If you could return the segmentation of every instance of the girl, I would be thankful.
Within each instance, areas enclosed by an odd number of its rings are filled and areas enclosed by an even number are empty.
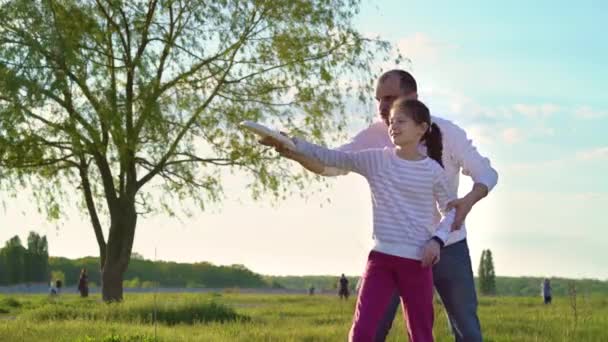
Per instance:
[[[434,316],[433,307],[433,287],[431,266],[438,261],[440,248],[446,242],[454,216],[454,210],[447,213],[445,209],[448,202],[456,198],[456,194],[449,193],[442,167],[441,156],[442,152],[441,133],[437,125],[432,123],[428,108],[418,100],[397,99],[391,109],[389,123],[389,134],[395,147],[380,149],[372,149],[355,152],[343,152],[327,149],[294,137],[297,152],[319,159],[323,164],[359,173],[367,179],[371,190],[373,207],[373,228],[374,246],[369,255],[349,337],[350,341],[373,341],[378,323],[382,317],[396,288],[399,293],[403,304],[410,341],[415,342],[433,341],[432,329]],[[443,218],[437,227],[433,223],[434,208],[438,205]],[[428,157],[419,153],[418,146],[422,141],[427,145]]]

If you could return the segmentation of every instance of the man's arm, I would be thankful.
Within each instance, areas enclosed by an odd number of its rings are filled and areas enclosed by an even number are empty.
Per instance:
[[[456,215],[454,221],[452,225],[452,230],[457,230],[461,228],[467,216],[477,202],[483,198],[488,195],[488,190],[487,186],[481,183],[475,183],[472,189],[469,193],[463,197],[452,201],[448,204],[448,210],[452,209],[456,209]]]
[[[463,197],[449,203],[448,209],[456,208],[456,216],[453,225],[453,229],[459,229],[462,225],[466,217],[474,205],[483,198],[487,196],[497,183],[498,177],[498,173],[492,167],[488,158],[481,155],[471,141],[467,136],[465,131],[453,123],[449,122],[444,133],[444,146],[449,146],[452,154],[462,168],[463,174],[470,176],[474,183],[473,188]]]

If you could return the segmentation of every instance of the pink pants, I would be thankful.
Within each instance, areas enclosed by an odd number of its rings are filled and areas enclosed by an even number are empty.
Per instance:
[[[369,255],[359,294],[351,330],[349,336],[349,341],[358,342],[373,342],[379,323],[385,313],[395,289],[399,291],[408,328],[408,334],[411,342],[426,342],[433,341],[432,331],[434,318],[433,303],[433,283],[431,267],[423,268],[420,261],[390,255],[372,251]]]

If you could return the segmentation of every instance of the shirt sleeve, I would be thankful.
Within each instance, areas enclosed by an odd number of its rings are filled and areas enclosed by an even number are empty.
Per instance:
[[[294,142],[296,146],[296,151],[310,157],[316,158],[325,165],[347,171],[352,171],[367,177],[376,169],[380,162],[382,150],[376,149],[371,149],[360,151],[347,152],[329,149],[306,141],[298,138],[294,138]]]
[[[455,218],[455,210],[453,209],[448,212],[446,209],[448,203],[456,198],[455,194],[450,194],[447,178],[442,168],[437,164],[436,174],[433,186],[433,195],[437,204],[437,207],[442,217],[442,218],[438,225],[434,235],[438,237],[446,244]]]
[[[445,132],[443,132],[444,146],[449,147],[452,155],[460,166],[463,174],[471,177],[475,183],[480,183],[485,185],[490,192],[496,186],[498,179],[498,172],[492,167],[489,159],[481,155],[473,144],[472,140],[468,138],[466,133],[463,129],[452,123],[445,126]]]

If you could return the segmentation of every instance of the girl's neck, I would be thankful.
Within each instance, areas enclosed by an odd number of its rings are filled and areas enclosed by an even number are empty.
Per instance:
[[[402,145],[397,145],[396,148],[396,155],[402,159],[415,161],[424,159],[424,156],[418,152],[418,145],[413,143],[410,143]]]

